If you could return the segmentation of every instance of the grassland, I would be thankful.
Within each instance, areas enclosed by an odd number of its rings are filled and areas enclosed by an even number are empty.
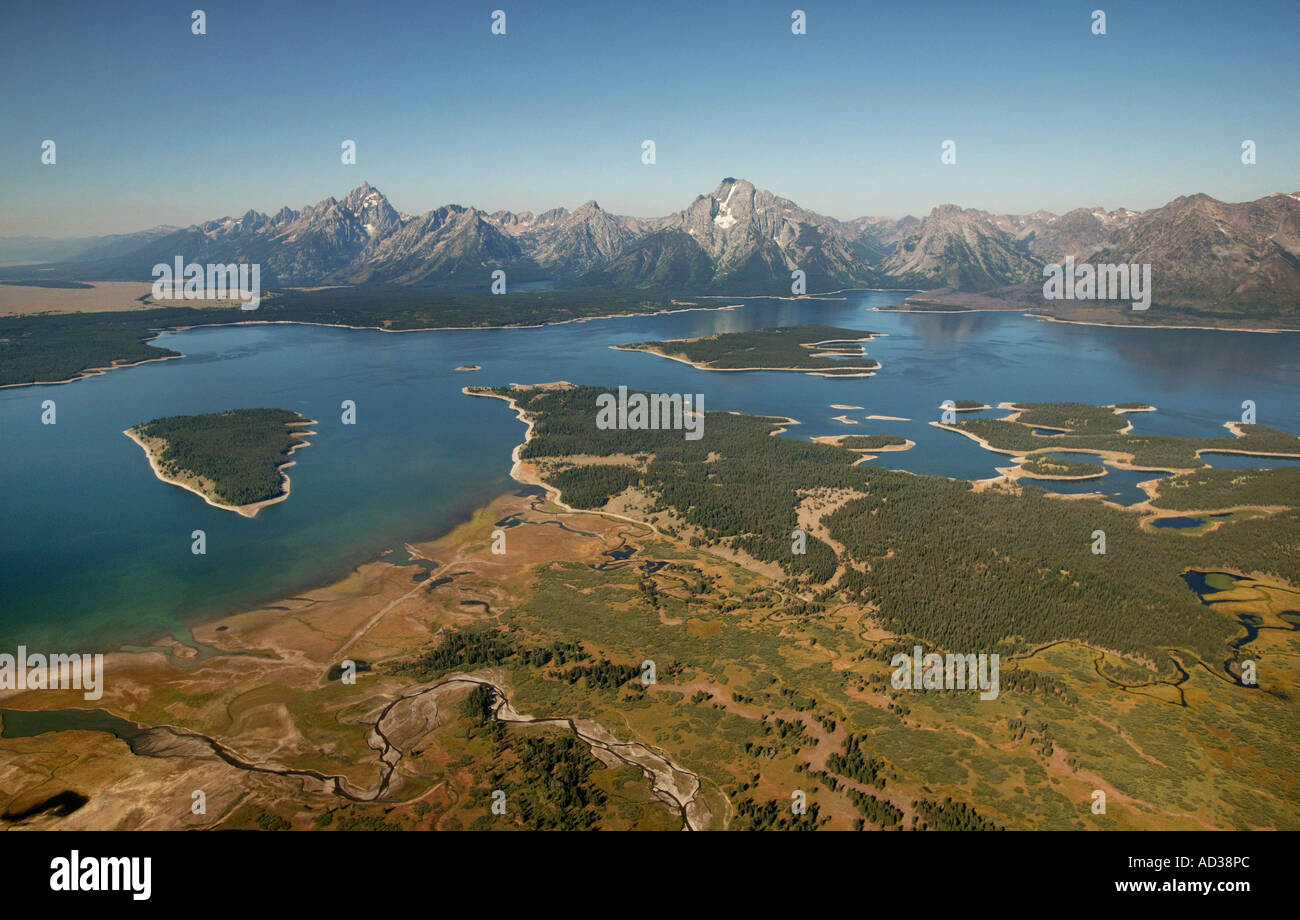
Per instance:
[[[642,770],[578,739],[597,729],[670,760],[709,828],[803,829],[1300,827],[1300,757],[1294,749],[1297,634],[1279,614],[1296,606],[1294,591],[1270,581],[1215,580],[1222,591],[1192,602],[1240,638],[1239,616],[1257,614],[1265,628],[1240,652],[1261,662],[1259,688],[1242,687],[1221,665],[1180,651],[1186,674],[1157,678],[1129,659],[1076,640],[1047,643],[1004,658],[1001,695],[987,702],[967,693],[898,691],[889,682],[891,656],[914,640],[881,627],[873,607],[835,598],[813,611],[785,585],[674,537],[594,512],[564,511],[545,499],[507,495],[446,537],[410,549],[434,568],[371,562],[337,584],[199,628],[194,638],[218,653],[180,671],[166,662],[177,646],[117,656],[103,707],[137,723],[204,732],[259,764],[345,776],[354,792],[374,791],[384,773],[372,727],[382,712],[394,768],[385,793],[374,801],[347,800],[317,781],[245,770],[177,748],[133,750],[105,733],[82,730],[0,740],[0,806],[13,815],[75,787],[88,801],[65,816],[47,810],[16,822],[23,827],[135,827],[379,829],[675,828],[684,820]],[[503,687],[512,710],[538,721],[508,723],[492,717],[502,703],[477,684],[426,692],[457,675],[477,675]],[[75,693],[44,691],[4,701],[15,708],[83,706]],[[352,684],[327,679],[328,669],[347,657],[375,663]],[[638,675],[647,660],[656,664],[657,680],[591,678],[602,662]],[[492,554],[492,530],[508,518],[506,555]],[[192,813],[190,791],[207,790],[207,814]],[[630,545],[634,555],[609,568],[607,550]],[[1106,814],[1091,812],[1096,789],[1107,794]],[[810,803],[804,816],[789,808],[796,791]],[[465,598],[482,599],[490,608],[464,606]]]
[[[966,483],[853,466],[854,450],[772,436],[773,420],[709,413],[702,445],[646,431],[590,432],[594,388],[504,390],[534,424],[518,475],[566,485],[562,493],[505,495],[447,536],[407,548],[419,564],[367,563],[338,583],[196,628],[192,647],[174,640],[112,657],[103,708],[144,728],[134,747],[102,731],[72,730],[0,739],[0,809],[11,826],[382,829],[668,828],[837,829],[1071,829],[1300,828],[1300,755],[1295,748],[1300,662],[1295,509],[1289,504],[1194,537],[1143,531],[1140,513],[1014,487],[977,490]],[[892,657],[921,643],[929,649],[1001,653],[1000,695],[901,689],[891,683]],[[75,691],[11,695],[5,709],[84,707]],[[625,456],[616,493],[584,458]],[[1216,476],[1178,493],[1231,499],[1232,481]],[[65,813],[38,807],[71,790],[86,800]],[[793,526],[806,528],[812,562],[789,551]],[[238,762],[206,755],[199,738],[216,739]],[[1187,570],[1210,573],[1200,596],[1182,580]],[[368,663],[353,682],[338,679],[344,660]],[[207,790],[207,813],[193,813],[190,790]],[[1244,661],[1257,666],[1258,686],[1240,681]],[[1107,553],[1092,552],[1093,530],[1106,530]],[[1091,809],[1098,789],[1107,796],[1104,814]],[[503,528],[506,554],[491,549]],[[808,812],[790,809],[801,792]]]

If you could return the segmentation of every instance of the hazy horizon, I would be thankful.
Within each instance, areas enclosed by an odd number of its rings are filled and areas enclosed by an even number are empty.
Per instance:
[[[564,208],[572,212],[588,201],[595,201],[603,210],[616,216],[644,219],[660,219],[682,211],[699,195],[707,194],[717,188],[718,182],[679,205],[657,213],[633,214],[614,210],[605,206],[599,198],[587,198],[580,201],[536,209],[502,208],[484,208],[469,200],[443,202],[429,209],[416,211],[404,208],[387,193],[382,185],[363,178],[356,185],[311,201],[298,203],[283,202],[267,207],[238,208],[227,213],[210,215],[199,220],[187,222],[165,221],[158,224],[111,229],[101,233],[74,233],[58,236],[25,233],[0,235],[0,241],[24,238],[58,241],[131,234],[168,226],[179,229],[223,218],[238,218],[252,210],[272,216],[284,206],[296,211],[323,203],[331,198],[341,201],[354,189],[367,184],[385,196],[396,211],[407,216],[419,216],[439,207],[454,206],[474,207],[489,214],[500,211],[509,211],[518,214],[528,211],[537,214],[557,208]],[[898,215],[891,215],[863,212],[848,217],[826,214],[816,208],[807,209],[845,222],[860,218],[883,218],[898,220],[907,217],[924,218],[933,208]],[[996,215],[1021,215],[1052,209],[1036,208],[1025,211],[1010,211],[981,208],[955,201],[941,203],[935,206],[951,204],[967,209],[983,210]],[[1239,203],[1256,200],[1276,194],[1293,195],[1300,194],[1299,186],[1296,191],[1272,190],[1252,198],[1239,200],[1219,199],[1227,203]],[[1147,208],[1127,208],[1139,213],[1160,207],[1179,197],[1190,197],[1203,192],[1188,192]],[[735,179],[751,181],[757,190],[771,192],[779,197],[789,198],[776,189],[770,188],[741,176],[731,176]],[[1059,216],[1079,208],[1091,209],[1094,205],[1079,204],[1074,208],[1051,212]],[[1121,204],[1105,209],[1111,211],[1129,206]],[[794,204],[807,207],[795,199]]]
[[[296,10],[236,1],[206,9],[206,35],[191,34],[191,9],[147,0],[129,9],[29,7],[9,14],[0,115],[9,129],[0,140],[0,236],[75,237],[121,233],[314,203],[370,180],[407,214],[457,202],[485,210],[540,211],[596,199],[610,213],[653,218],[678,211],[725,176],[743,177],[812,211],[836,218],[920,216],[946,202],[999,213],[1126,207],[1141,212],[1193,193],[1239,202],[1300,189],[1300,128],[1295,117],[1300,19],[1289,2],[1266,0],[1227,10],[1214,3],[1051,5],[1011,0],[978,5],[938,1],[920,18],[905,8],[863,8],[845,3],[806,5],[807,34],[791,34],[791,4],[673,3],[615,8],[579,1],[557,9],[471,4],[436,10],[410,1],[364,9],[336,1]],[[1092,35],[1092,6],[1104,6],[1107,34]],[[506,35],[491,34],[491,12],[506,9]],[[940,164],[942,142],[957,143],[956,165]],[[342,141],[356,141],[356,165],[341,163]],[[57,142],[56,165],[40,162],[45,139]],[[1257,164],[1241,164],[1241,143],[1257,144]],[[656,141],[655,165],[640,160],[645,139]]]

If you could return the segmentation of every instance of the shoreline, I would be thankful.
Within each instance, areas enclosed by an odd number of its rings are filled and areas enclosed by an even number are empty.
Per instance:
[[[703,310],[714,311],[736,309],[742,305],[733,304],[722,306],[708,306],[656,311],[652,313],[629,313],[611,314],[594,317],[584,317],[525,325],[423,327],[419,328],[394,330],[375,326],[362,326],[294,320],[251,320],[234,323],[199,324],[162,329],[143,341],[152,342],[167,332],[182,332],[192,329],[222,327],[230,325],[298,325],[386,332],[426,332],[471,330],[540,328],[551,325],[563,325],[576,322],[585,322],[597,319],[609,319],[643,317]],[[112,370],[125,369],[151,363],[183,358],[186,354],[176,354],[142,359],[138,361],[85,369],[73,377],[56,381],[38,381],[0,385],[0,389],[33,386],[61,385],[105,374]],[[571,511],[584,509],[573,509],[563,502],[559,492],[539,482],[534,483],[515,475],[516,468],[522,465],[519,454],[531,438],[534,426],[532,420],[521,410],[513,399],[495,394],[472,393],[467,395],[492,396],[502,399],[516,411],[517,417],[527,425],[524,442],[512,451],[512,478],[526,485],[538,485],[546,490],[549,497],[564,508]],[[208,504],[224,510],[234,510],[244,516],[253,517],[261,507],[283,501],[289,497],[290,481],[288,474],[283,472],[293,461],[279,465],[283,482],[284,494],[257,504],[258,508],[248,515],[234,506],[226,506],[210,500],[200,492],[167,478],[155,469],[155,473],[161,481],[180,486],[200,496]],[[1237,453],[1256,456],[1291,457],[1296,455],[1276,453],[1254,454],[1244,451],[1219,448],[1205,448],[1206,452],[1223,453]],[[1256,332],[1260,331],[1277,332],[1300,331],[1296,330],[1265,330],[1233,329],[1217,330],[1212,327],[1145,326],[1139,328],[1184,328],[1197,329],[1206,328],[1218,331]],[[1072,323],[1083,325],[1122,325],[1131,328],[1131,324],[1108,324],[1063,320],[1032,314],[1023,314],[1029,317],[1045,319],[1054,322]],[[1117,468],[1125,469],[1168,472],[1177,472],[1159,469],[1121,466]],[[905,421],[905,419],[873,415],[866,418],[875,419]],[[289,454],[301,447],[309,446],[311,441],[304,441],[290,448]],[[643,526],[652,526],[645,522],[613,515]],[[891,310],[887,308],[874,308],[889,312],[925,312],[923,311]],[[153,467],[153,458],[147,448],[141,444],[150,460]],[[784,433],[787,429],[781,428],[770,433],[776,435]],[[1123,411],[1154,411],[1150,408],[1122,410]],[[1000,453],[986,444],[982,444],[986,449]],[[617,350],[637,350],[633,349],[622,349],[618,346],[609,346]],[[218,617],[204,617],[201,623]],[[740,370],[730,369],[701,368],[708,370]],[[1049,446],[1043,448],[1047,450],[1060,449]],[[1225,423],[1225,427],[1231,428],[1234,423]],[[798,424],[796,420],[790,419],[789,424]],[[302,434],[315,434],[315,432],[302,432]],[[612,514],[609,512],[597,512],[603,514]],[[945,427],[932,422],[937,427]],[[951,311],[956,312],[975,312],[971,311]],[[832,376],[850,376],[846,375],[827,375]],[[993,312],[1009,312],[1005,311],[988,311]],[[1198,455],[1203,451],[1197,450]],[[801,298],[787,298],[792,300]],[[1087,453],[1092,451],[1079,451]]]
[[[720,311],[742,308],[743,302],[717,306],[680,306],[674,301],[675,308],[646,312],[615,313],[534,323],[462,326],[434,326],[392,329],[381,326],[318,322],[309,320],[246,320],[229,323],[203,323],[164,327],[142,342],[147,345],[164,334],[207,328],[261,325],[297,325],[392,333],[456,331],[480,331],[496,329],[533,329],[599,320],[667,315],[698,311]],[[987,307],[950,310],[875,306],[871,311],[906,314],[953,315],[968,313],[1019,313],[1023,316],[1049,322],[1110,328],[1185,330],[1270,334],[1300,334],[1300,328],[1254,328],[1187,325],[1110,323],[1087,320],[1067,319],[1033,312],[1025,307]],[[139,366],[150,363],[187,357],[184,353],[87,368],[65,379],[0,384],[0,389],[34,386],[63,385],[102,375],[111,371]],[[787,368],[712,368],[653,351],[649,353],[690,364],[698,369],[726,371],[781,371],[798,372],[826,377],[845,377],[856,378],[872,376],[884,366],[877,360],[875,368],[868,372],[848,374],[818,373],[817,369]],[[780,295],[699,295],[699,299],[772,299],[793,301],[825,299],[825,295],[778,296]],[[826,293],[831,294],[858,291],[901,293],[916,289],[849,288]],[[616,350],[647,350],[608,346]],[[844,341],[872,341],[868,338]]]
[[[285,470],[297,462],[291,459],[277,465],[276,469],[281,478],[281,493],[271,498],[252,503],[237,506],[224,503],[202,491],[194,485],[173,477],[162,470],[159,464],[159,451],[166,446],[161,439],[151,438],[147,439],[137,433],[136,428],[130,428],[121,432],[143,450],[156,477],[162,482],[179,487],[200,497],[210,506],[236,513],[244,517],[254,518],[263,508],[288,500],[291,489],[291,480]],[[290,456],[298,450],[311,445],[305,436],[318,434],[312,430],[290,431],[290,436],[299,439],[290,448],[284,456]],[[316,420],[305,419],[285,424],[287,428],[317,424]]]
[[[863,453],[872,454],[892,452],[900,452],[910,450],[916,446],[916,442],[905,438],[903,444],[894,444],[877,447],[863,448],[844,447],[844,449],[854,453]],[[848,434],[815,436],[809,439],[811,443],[821,443],[839,446],[841,441],[848,438],[861,437],[870,437],[870,435],[854,434]],[[869,457],[861,459],[874,459],[874,457]]]
[[[393,334],[450,331],[477,331],[523,329],[532,329],[609,319],[656,316],[698,311],[723,311],[741,308],[744,304],[730,304],[716,307],[703,307],[699,306],[643,312],[604,314],[560,320],[551,320],[533,323],[520,323],[459,326],[435,326],[394,329],[381,326],[318,322],[309,320],[247,320],[229,323],[203,323],[167,328],[158,333],[187,331],[191,329],[253,325],[304,325],[365,331],[375,331]]]
[[[609,511],[575,508],[564,502],[560,490],[543,481],[533,466],[526,464],[522,457],[522,451],[534,437],[535,421],[518,403],[514,397],[506,394],[487,392],[474,392],[467,386],[462,388],[461,392],[471,397],[492,398],[504,401],[516,414],[517,419],[526,425],[524,440],[512,448],[510,477],[522,485],[538,487],[544,490],[548,498],[567,512],[604,515],[648,528],[656,534],[662,534],[655,524]],[[776,427],[768,435],[777,436],[787,431],[790,426],[802,424],[797,419],[777,416],[760,416],[773,422]],[[528,388],[570,388],[572,384],[566,381],[554,381],[549,383],[528,385]]]
[[[661,534],[657,527],[650,522],[609,511],[574,508],[563,501],[562,493],[543,481],[523,459],[520,454],[534,436],[536,422],[518,403],[512,395],[471,391],[471,384],[460,389],[464,395],[499,399],[507,404],[526,427],[523,440],[514,446],[511,452],[510,478],[524,486],[533,486],[543,490],[547,498],[566,512],[594,514],[609,517],[651,530],[655,534]],[[1185,512],[1154,508],[1151,489],[1158,486],[1161,480],[1154,479],[1139,483],[1138,487],[1148,494],[1147,499],[1132,506],[1120,505],[1102,498],[1100,493],[1061,494],[1049,492],[1052,497],[1069,500],[1095,498],[1119,510],[1135,510],[1154,517],[1164,515],[1184,513],[1206,513],[1201,511]],[[253,607],[240,606],[220,613],[211,613],[185,625],[190,639],[179,639],[172,631],[159,634],[157,641],[169,640],[187,645],[197,643],[193,631],[201,626],[253,611]],[[1128,466],[1125,460],[1126,455],[1110,451],[1078,450],[1116,461],[1116,468],[1130,470],[1175,473],[1180,471],[1153,467]],[[135,654],[140,651],[154,652],[167,661],[168,653],[164,649],[138,643],[127,644],[118,642],[105,647],[112,654]],[[760,416],[773,422],[775,427],[769,432],[769,436],[779,436],[787,432],[790,426],[803,424],[793,417]],[[951,430],[969,437],[991,452],[1012,456],[1016,455],[1014,451],[1002,451],[990,446],[974,435],[957,428],[943,425],[936,421],[929,421],[930,425]],[[1009,480],[1004,470],[998,469],[999,475],[987,479],[971,480],[948,476],[936,477],[957,482],[969,482],[977,489],[982,485]],[[204,499],[206,503],[225,510],[239,510],[232,506],[224,506],[212,501],[205,495],[184,484],[172,481],[155,468],[154,472],[161,481],[180,486]],[[365,565],[376,563],[392,564],[385,559],[386,551],[344,570],[343,577]],[[440,539],[456,530],[462,523],[435,530],[426,540],[416,540],[411,542],[426,542]],[[285,490],[283,495],[257,504],[258,508],[286,500],[289,496],[289,476],[282,472]],[[904,451],[916,446],[909,438],[908,444],[875,449],[875,452]],[[808,439],[812,442],[837,441],[842,438],[857,436],[847,433],[843,435],[821,436]],[[155,462],[153,455],[128,429],[124,433],[144,449],[152,467]],[[1271,506],[1248,506],[1232,506],[1224,510],[1260,509],[1265,511],[1282,510]],[[330,586],[340,579],[330,576],[317,584],[313,583],[313,588]],[[566,381],[557,381],[547,384],[536,384],[530,386],[572,386]],[[304,440],[290,448],[290,454],[302,447],[310,446],[311,442]],[[860,456],[850,465],[855,466],[875,457],[871,456]],[[316,420],[304,419],[291,425],[308,425],[317,424]],[[1241,436],[1233,427],[1240,423],[1225,422],[1224,427]],[[1222,449],[1204,449],[1211,452],[1248,453],[1244,451],[1226,451]],[[283,593],[273,593],[268,596],[272,602],[281,598]],[[1125,411],[1155,411],[1155,407],[1144,407]],[[294,460],[277,466],[281,470],[293,465]],[[924,475],[907,470],[896,470],[909,475],[917,476]],[[301,436],[315,434],[314,430],[296,433]],[[1011,408],[1015,403],[1000,403],[999,407]],[[1293,456],[1284,454],[1260,454],[1260,456]],[[871,419],[894,418],[885,416],[866,416]],[[738,415],[743,413],[729,410],[728,414]],[[254,517],[257,510],[243,516]],[[302,594],[313,589],[303,589]],[[1017,467],[1008,467],[1009,472]]]
[[[1271,334],[1300,333],[1300,328],[1254,328],[1187,325],[1106,323],[1093,321],[1063,319],[1045,314],[1026,312],[1025,316],[1050,322],[1111,328],[1161,329]],[[993,310],[987,312],[1006,312]]]
[[[722,372],[753,372],[757,371],[794,372],[829,378],[860,378],[873,376],[884,367],[879,361],[872,359],[874,366],[870,368],[853,366],[848,364],[843,365],[842,369],[853,373],[834,373],[840,367],[764,367],[722,368],[695,361],[683,355],[676,355],[652,348],[642,348],[625,345],[609,345],[611,350],[649,354],[688,365],[699,370]],[[840,342],[872,342],[879,334],[871,334],[864,338],[856,339],[839,339],[808,343],[798,343],[803,346],[817,347]],[[676,340],[665,340],[665,343],[678,342],[692,342],[698,339],[680,339]],[[810,357],[822,357],[835,352],[810,355]]]
[[[744,304],[730,304],[716,307],[695,306],[641,313],[619,313],[527,324],[504,324],[498,325],[417,327],[406,329],[391,329],[380,326],[317,322],[308,320],[246,320],[228,323],[201,323],[161,328],[151,336],[142,340],[142,344],[150,344],[163,335],[197,329],[265,325],[296,325],[346,329],[358,331],[375,331],[395,334],[425,332],[460,331],[481,331],[501,329],[533,329],[606,319],[656,316],[698,311],[723,311],[741,308]],[[0,389],[35,386],[63,385],[98,376],[113,370],[124,369],[154,362],[184,358],[184,352],[131,362],[84,369],[71,377],[58,380],[0,384]]]
[[[1024,479],[1052,481],[1084,481],[1092,479],[1099,479],[1109,474],[1104,465],[1101,472],[1078,475],[1052,474],[1039,474],[1024,469],[1024,462],[1029,461],[1029,457],[1015,458],[1021,461],[1015,467],[1001,468],[995,468],[1003,473],[1004,478],[1014,482]]]
[[[1129,452],[1072,446],[1055,446],[1049,445],[1027,452],[993,447],[982,437],[953,425],[946,425],[937,421],[929,421],[929,425],[965,436],[973,440],[983,448],[991,452],[1013,457],[1030,456],[1044,452],[1050,453],[1055,452],[1086,453],[1095,455],[1107,460],[1113,461],[1115,468],[1128,471],[1145,472],[1158,472],[1174,474],[1192,473],[1204,468],[1183,468],[1141,467],[1129,464],[1129,460],[1133,455]]]
[[[919,309],[903,307],[872,307],[873,312],[910,313],[930,315],[955,315],[979,313],[1020,313],[1025,317],[1057,323],[1114,328],[1139,329],[1171,329],[1270,334],[1300,333],[1300,328],[1266,328],[1224,327],[1211,325],[1108,323],[1092,320],[1069,319],[1046,314],[1032,312],[1033,308],[1011,305],[1004,307],[975,307],[956,309]],[[914,301],[914,303],[937,307],[943,306],[934,302]]]
[[[184,353],[147,358],[127,363],[120,363],[99,367],[83,369],[75,376],[60,380],[36,381],[21,383],[0,384],[0,389],[34,386],[41,386],[64,385],[103,375],[114,370],[131,368],[151,363],[184,358]],[[145,341],[146,344],[164,333],[160,333]]]
[[[526,465],[521,455],[523,450],[534,436],[535,422],[511,395],[486,392],[474,392],[467,386],[461,389],[463,394],[474,397],[502,399],[515,412],[518,420],[526,424],[524,439],[512,449],[510,477],[522,485],[538,487],[544,490],[547,498],[566,512],[603,515],[648,528],[657,535],[663,535],[654,524],[609,511],[574,508],[563,501],[562,492],[544,481],[531,465]],[[566,381],[557,381],[533,386],[558,388],[574,386]]]
[[[915,288],[873,288],[852,287],[811,294],[793,295],[758,294],[718,295],[691,295],[697,296],[701,299],[725,299],[729,297],[737,296],[752,299],[769,299],[790,301],[832,299],[831,295],[843,294],[860,291],[884,293],[902,293],[906,292],[921,293]]]
[[[992,479],[1016,481],[1022,478],[1051,479],[1077,481],[1102,477],[1105,473],[1074,477],[1062,476],[1037,476],[1021,472],[1022,463],[1035,456],[1061,452],[1090,454],[1110,463],[1115,469],[1134,472],[1159,472],[1177,476],[1216,468],[1201,458],[1202,453],[1217,453],[1259,457],[1270,457],[1300,460],[1300,449],[1295,453],[1268,452],[1218,447],[1205,447],[1194,449],[1194,455],[1204,465],[1194,468],[1137,466],[1132,461],[1134,456],[1131,452],[1067,445],[1048,445],[1028,451],[995,448],[985,439],[960,427],[932,420],[928,425],[962,435],[973,440],[982,448],[990,452],[1012,457],[1016,462],[1016,467],[996,468],[1001,475]],[[1148,405],[1134,408],[1125,408],[1109,405],[1104,407],[1121,416],[1131,412],[1158,411],[1156,407]],[[1015,409],[1015,402],[1001,402],[997,408],[1014,410],[1002,421],[1016,421],[1024,409]],[[1245,437],[1238,422],[1225,422],[1223,426],[1238,438]],[[1144,488],[1149,483],[1158,484],[1160,479],[1138,483],[1139,488]],[[1133,427],[1131,422],[1117,434],[1129,433]],[[1034,424],[1033,428],[1048,428],[1048,426]],[[974,480],[971,482],[987,482],[992,480]],[[1130,506],[1116,506],[1126,509]],[[1013,477],[1008,471],[1016,473]]]

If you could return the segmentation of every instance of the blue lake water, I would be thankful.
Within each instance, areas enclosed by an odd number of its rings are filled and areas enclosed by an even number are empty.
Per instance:
[[[1274,469],[1295,466],[1300,466],[1300,460],[1296,459],[1280,457],[1254,456],[1238,454],[1204,452],[1200,458],[1211,467],[1226,469]]]
[[[1101,477],[1076,480],[1049,480],[1026,477],[1019,481],[1021,486],[1031,486],[1063,494],[1096,494],[1102,499],[1123,505],[1131,505],[1145,500],[1148,496],[1139,487],[1139,483],[1161,478],[1171,474],[1161,472],[1124,470],[1109,464],[1093,453],[1058,451],[1047,456],[1068,460],[1103,465],[1107,473]]]
[[[1169,516],[1155,519],[1152,523],[1156,528],[1167,529],[1188,529],[1198,527],[1205,523],[1204,519],[1184,516]]]
[[[0,503],[6,517],[0,542],[0,648],[57,642],[60,649],[108,646],[186,632],[198,620],[265,603],[325,583],[402,542],[434,537],[510,486],[509,455],[524,429],[504,403],[464,396],[461,386],[558,381],[704,395],[705,408],[796,417],[790,436],[859,433],[897,434],[917,442],[913,451],[881,454],[875,465],[971,479],[989,477],[1010,459],[931,425],[943,400],[1149,402],[1161,411],[1131,415],[1138,432],[1221,437],[1224,422],[1240,418],[1242,400],[1255,400],[1259,422],[1300,432],[1298,336],[1183,330],[1125,329],[1049,323],[1010,313],[923,315],[874,311],[901,302],[902,292],[860,292],[832,301],[747,300],[740,308],[618,318],[529,329],[400,333],[285,325],[198,329],[165,335],[158,341],[187,357],[108,373],[67,385],[0,389]],[[311,446],[295,454],[291,498],[249,519],[208,506],[194,495],[158,481],[123,429],[157,417],[258,406],[291,408],[319,421]],[[837,379],[778,372],[709,372],[647,354],[610,350],[612,344],[818,322],[886,334],[865,347],[883,365],[874,377]],[[1095,481],[1039,485],[1105,493],[1128,488],[1120,470]],[[207,534],[207,555],[192,555],[190,534],[200,528]],[[41,425],[41,402],[56,400],[57,425]],[[356,401],[357,424],[340,424],[341,401]],[[866,420],[871,414],[906,417],[907,422]],[[457,364],[481,364],[479,373],[455,372]],[[841,413],[859,421],[855,426],[833,421]],[[834,410],[831,403],[863,406],[863,410]]]

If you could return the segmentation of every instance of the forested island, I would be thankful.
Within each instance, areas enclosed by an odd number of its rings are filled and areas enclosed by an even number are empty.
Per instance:
[[[304,437],[315,433],[303,429],[314,422],[289,409],[255,408],[200,415],[163,417],[129,429],[123,432],[144,450],[158,478],[198,494],[211,505],[252,517],[263,507],[289,498],[289,477],[281,471],[294,462],[288,459],[294,451],[309,444]]]
[[[640,342],[614,346],[617,350],[644,351],[690,364],[697,368],[722,371],[763,370],[803,372],[825,376],[869,376],[881,366],[874,359],[866,358],[861,343],[874,339],[874,333],[822,325],[804,325],[756,330],[751,332],[727,333],[692,339]]]
[[[847,449],[857,451],[896,451],[909,449],[915,445],[910,440],[898,436],[874,434],[868,435],[845,435],[822,439]]]
[[[1030,478],[1051,479],[1085,479],[1103,476],[1106,472],[1105,465],[1045,455],[1036,455],[1026,459],[1019,467],[1021,474]]]

